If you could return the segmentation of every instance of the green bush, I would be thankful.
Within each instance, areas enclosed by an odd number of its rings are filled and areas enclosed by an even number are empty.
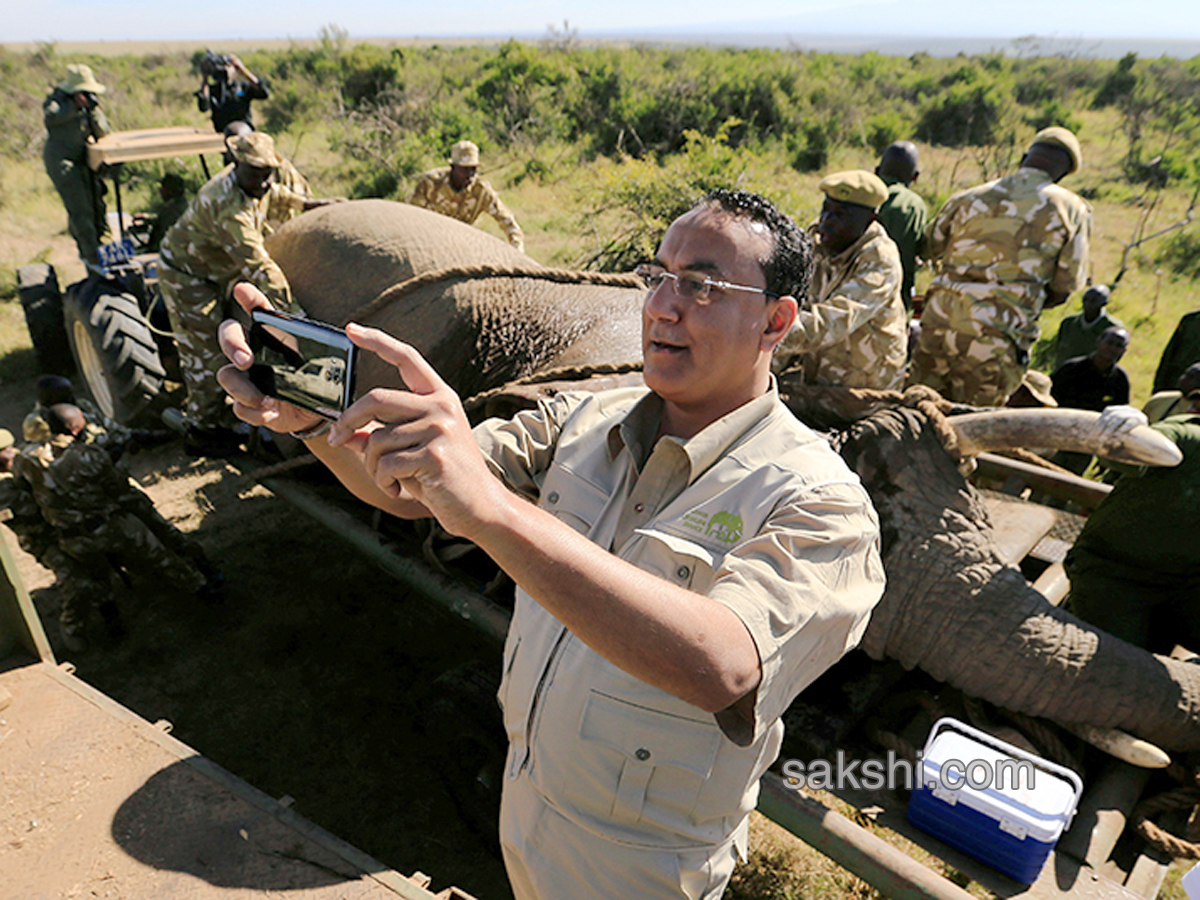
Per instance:
[[[1179,275],[1190,278],[1200,278],[1200,233],[1193,229],[1185,229],[1176,232],[1166,240],[1158,254],[1157,261],[1159,265]]]
[[[1000,129],[1005,111],[1005,102],[1000,90],[993,84],[981,81],[975,70],[964,67],[951,80],[949,85],[934,98],[925,109],[917,126],[917,133],[920,138],[930,143],[954,147],[970,145],[980,146],[992,143]]]

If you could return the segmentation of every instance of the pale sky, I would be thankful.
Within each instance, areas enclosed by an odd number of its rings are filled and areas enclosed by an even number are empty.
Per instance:
[[[0,0],[0,43],[149,40],[311,39],[330,23],[348,32],[351,39],[373,37],[544,36],[551,25],[560,29],[565,19],[581,38],[618,32],[626,36],[761,33],[797,38],[812,35],[926,36],[991,38],[1001,42],[1028,35],[1070,40],[1125,38],[1200,39],[1200,3],[1190,0],[1006,0],[1002,3],[967,0],[745,0],[660,0],[651,4],[637,0],[458,0],[436,3],[359,0],[337,5],[324,0],[196,0],[187,3],[156,0]]]

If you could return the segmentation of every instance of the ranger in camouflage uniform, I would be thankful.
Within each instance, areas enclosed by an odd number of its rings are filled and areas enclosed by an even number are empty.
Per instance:
[[[1079,168],[1081,161],[1078,139],[1066,129],[1055,127],[1038,132],[1016,173],[952,196],[934,220],[928,243],[929,258],[940,261],[940,269],[927,292],[918,345],[913,356],[911,382],[932,386],[950,400],[980,406],[1001,406],[1019,384],[1027,367],[1029,350],[1040,334],[1038,319],[1043,309],[1062,304],[1072,292],[1083,287],[1087,276],[1092,210],[1084,200],[1056,183]]]
[[[435,169],[423,174],[415,187],[410,204],[426,208],[471,225],[485,212],[492,216],[507,236],[509,243],[520,251],[524,250],[523,234],[512,213],[500,199],[497,193],[488,182],[477,176],[479,161],[479,149],[472,141],[461,141],[453,145],[449,166]]]
[[[903,383],[907,352],[906,314],[901,294],[903,271],[898,249],[875,218],[879,206],[889,197],[886,185],[873,173],[857,170],[829,175],[819,185],[826,196],[818,222],[808,229],[815,246],[811,306],[799,312],[795,325],[782,344],[775,361],[777,372],[802,365],[805,383],[879,389],[899,389]]]
[[[265,250],[268,205],[305,210],[331,201],[307,199],[274,183],[280,159],[269,136],[257,132],[229,139],[235,162],[218,174],[199,191],[190,206],[162,240],[160,282],[179,350],[188,395],[184,411],[189,421],[198,426],[222,426],[231,421],[225,411],[224,392],[216,382],[216,373],[225,362],[216,342],[217,325],[227,316],[232,288],[238,281],[249,281],[265,293],[278,309],[294,310],[288,279]]]
[[[0,476],[0,504],[9,510],[11,517],[6,522],[15,534],[22,549],[34,557],[40,565],[54,573],[59,591],[59,629],[65,648],[72,652],[82,652],[87,646],[85,635],[88,617],[94,605],[99,606],[111,631],[118,634],[120,627],[111,598],[119,587],[116,573],[106,559],[93,561],[94,565],[87,565],[65,552],[60,543],[61,531],[46,520],[36,499],[37,492],[45,492],[46,472],[53,460],[52,452],[44,448],[53,436],[47,421],[40,417],[27,417],[24,428],[26,446],[11,462],[11,475]]]
[[[59,404],[51,408],[51,438],[26,452],[40,470],[32,481],[33,495],[46,521],[57,530],[60,549],[89,573],[111,572],[113,565],[150,585],[162,585],[185,593],[205,596],[216,587],[216,574],[197,543],[177,530],[158,513],[149,497],[117,467],[104,449],[88,441],[82,412],[75,405]],[[85,623],[87,612],[76,611]]]
[[[80,257],[86,263],[96,267],[101,237],[106,231],[103,190],[87,164],[87,144],[112,132],[96,97],[107,89],[97,81],[87,65],[69,65],[66,76],[42,104],[47,137],[43,150],[44,165],[68,213],[70,232],[76,243]]]

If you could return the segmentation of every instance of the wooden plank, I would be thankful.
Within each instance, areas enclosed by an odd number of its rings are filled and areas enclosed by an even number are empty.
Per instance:
[[[1001,559],[1008,564],[1017,565],[1051,530],[1057,522],[1057,515],[1054,510],[1040,505],[1019,500],[1005,500],[993,494],[983,497],[993,528],[996,550]]]
[[[236,900],[286,895],[293,900],[435,900],[431,893],[297,815],[76,678],[45,662],[0,673],[0,683],[14,698],[0,719],[0,834],[0,864],[6,896],[35,900],[72,896],[185,897]]]
[[[976,458],[979,474],[985,476],[1002,480],[1015,475],[1025,484],[1058,498],[1075,502],[1087,509],[1094,509],[1105,496],[1112,491],[1111,486],[1072,475],[1059,473],[1013,459],[990,453],[981,453]]]
[[[88,146],[88,166],[95,170],[104,164],[108,164],[211,153],[222,154],[225,150],[224,135],[212,131],[180,126],[117,132],[106,136]]]

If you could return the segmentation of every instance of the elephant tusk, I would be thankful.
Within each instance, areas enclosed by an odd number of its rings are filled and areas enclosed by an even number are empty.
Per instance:
[[[1089,411],[1061,409],[1006,409],[948,417],[946,421],[958,435],[958,450],[965,456],[975,456],[982,452],[1016,448],[1046,448],[1093,454],[1112,461],[1139,465],[1174,466],[1183,460],[1178,447],[1163,435],[1146,426],[1138,426],[1123,434],[1108,437],[1097,434],[1095,425],[1101,414]]]
[[[1116,758],[1141,768],[1152,769],[1166,768],[1171,762],[1170,757],[1167,753],[1152,743],[1135,737],[1119,729],[1105,728],[1081,724],[1063,724],[1064,728],[1092,745]]]

